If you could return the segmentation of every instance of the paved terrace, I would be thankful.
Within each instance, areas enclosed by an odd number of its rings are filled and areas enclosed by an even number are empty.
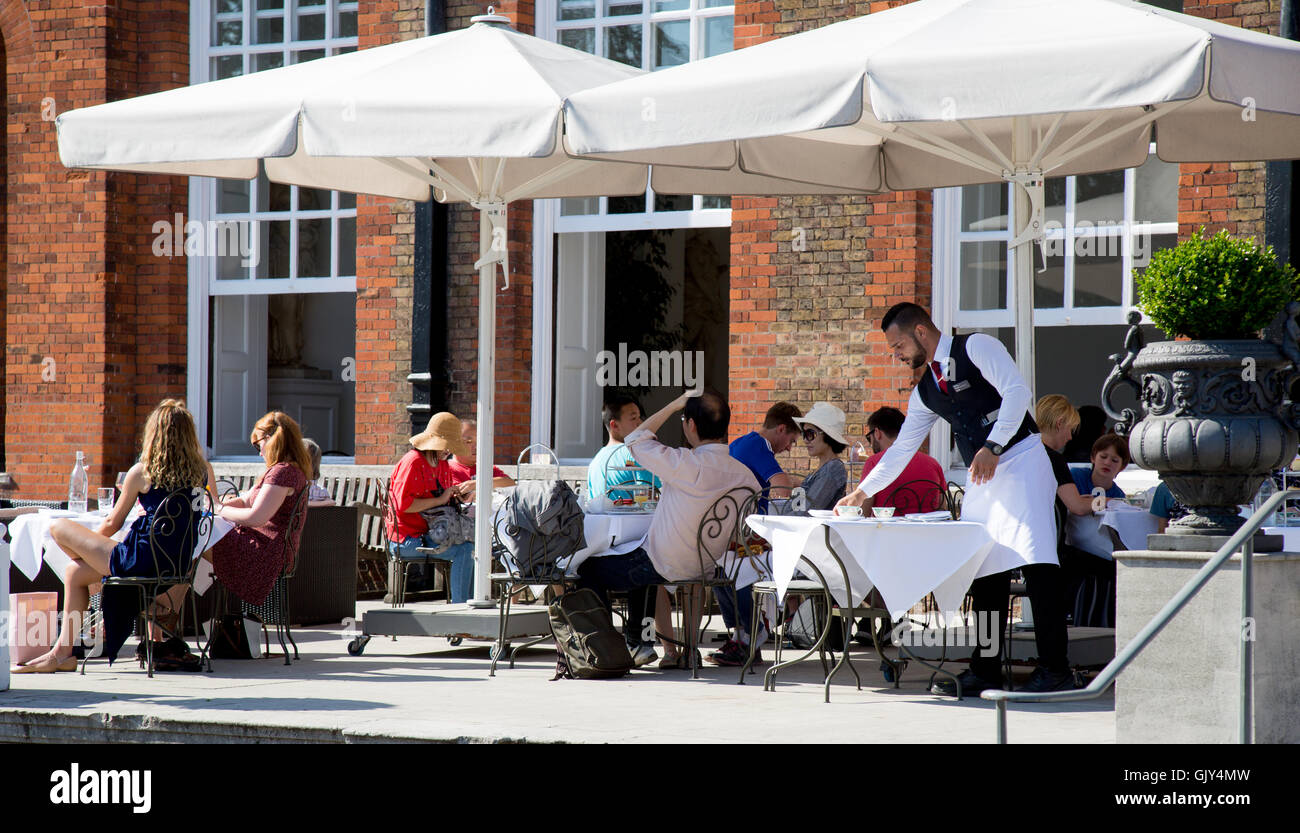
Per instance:
[[[873,651],[855,646],[853,654],[865,686],[856,690],[846,669],[837,678],[830,705],[823,703],[819,663],[814,659],[783,673],[776,692],[762,692],[760,675],[738,687],[736,670],[706,667],[694,682],[685,671],[641,670],[613,681],[550,681],[554,667],[553,647],[525,652],[514,670],[500,665],[495,679],[489,679],[486,642],[452,647],[445,639],[375,637],[361,657],[347,656],[345,631],[338,627],[321,626],[294,631],[303,659],[287,668],[280,659],[214,662],[214,674],[168,673],[150,680],[134,661],[132,641],[113,668],[93,660],[86,674],[13,675],[9,692],[0,692],[0,742],[114,741],[119,742],[575,742],[579,743],[842,742],[991,743],[995,737],[994,705],[978,699],[939,698],[925,691],[929,674],[913,664],[899,690],[883,683]],[[1012,743],[1114,743],[1114,700],[1108,696],[1096,702],[1013,706],[1008,724]]]

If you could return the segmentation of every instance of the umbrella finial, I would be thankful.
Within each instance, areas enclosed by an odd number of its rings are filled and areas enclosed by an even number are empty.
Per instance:
[[[494,6],[488,6],[486,14],[475,16],[471,18],[471,23],[482,23],[508,25],[512,22],[508,16],[497,14]]]

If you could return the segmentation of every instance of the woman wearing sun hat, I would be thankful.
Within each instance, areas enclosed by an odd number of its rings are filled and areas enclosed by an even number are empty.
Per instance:
[[[385,518],[390,541],[395,542],[396,556],[404,560],[421,560],[426,557],[416,549],[435,545],[428,535],[428,523],[420,513],[447,504],[454,496],[452,474],[447,461],[452,454],[465,456],[468,452],[461,439],[462,426],[460,420],[449,412],[442,412],[432,416],[425,431],[410,438],[411,449],[396,465],[391,476],[390,499],[395,510],[395,518]],[[450,595],[452,603],[466,602],[472,593],[474,573],[473,541],[452,546],[436,557],[451,562]]]
[[[847,469],[838,456],[848,446],[845,440],[846,418],[842,409],[825,402],[816,402],[804,417],[793,419],[801,427],[806,448],[810,456],[817,461],[818,468],[810,475],[804,479],[802,485],[807,495],[808,509],[830,510],[844,494],[847,481]]]

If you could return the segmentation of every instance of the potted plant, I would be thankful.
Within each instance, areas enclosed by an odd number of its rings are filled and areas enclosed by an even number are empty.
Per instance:
[[[1154,324],[1176,340],[1143,345],[1134,311],[1124,353],[1112,357],[1117,363],[1102,391],[1103,406],[1119,423],[1115,430],[1128,434],[1133,459],[1140,467],[1157,470],[1188,514],[1169,526],[1167,535],[1230,535],[1242,525],[1237,506],[1250,502],[1268,473],[1288,465],[1296,455],[1300,409],[1292,403],[1291,388],[1300,378],[1300,284],[1292,266],[1278,263],[1271,247],[1260,248],[1254,240],[1234,239],[1222,231],[1210,238],[1199,232],[1175,247],[1154,253],[1146,271],[1136,276],[1137,304]],[[1109,399],[1119,384],[1131,385],[1140,399],[1141,417],[1131,410],[1116,413]]]

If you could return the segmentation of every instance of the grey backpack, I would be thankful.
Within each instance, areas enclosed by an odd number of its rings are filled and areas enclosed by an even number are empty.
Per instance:
[[[585,588],[565,593],[548,608],[551,629],[556,642],[558,655],[555,679],[599,679],[620,677],[632,670],[633,662],[624,638],[614,628],[608,612],[594,591]]]

